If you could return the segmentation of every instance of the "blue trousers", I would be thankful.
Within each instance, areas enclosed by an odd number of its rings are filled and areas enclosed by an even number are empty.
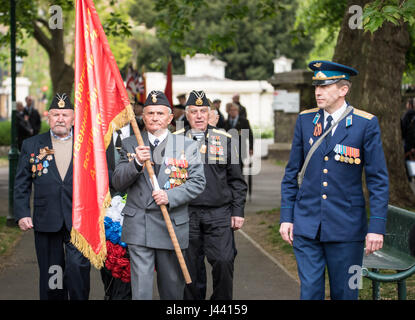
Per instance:
[[[293,246],[298,268],[298,272],[301,283],[301,294],[300,298],[303,300],[324,300],[325,296],[325,269],[327,265],[330,287],[330,296],[332,300],[358,300],[358,287],[355,285],[356,269],[362,265],[364,246],[364,242],[322,242],[317,239],[311,239],[300,236],[294,236]]]

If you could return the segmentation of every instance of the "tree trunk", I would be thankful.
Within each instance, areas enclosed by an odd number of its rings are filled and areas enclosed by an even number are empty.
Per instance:
[[[47,26],[47,22],[39,18],[37,21],[33,23],[34,29],[34,36],[38,43],[47,51],[49,58],[49,70],[51,78],[53,91],[53,96],[57,93],[65,93],[69,96],[71,96],[74,82],[74,71],[73,67],[65,63],[64,31],[63,29],[48,29],[51,36],[50,38],[44,33],[37,23]]]
[[[385,23],[382,27],[372,34],[358,29],[350,29],[349,20],[352,15],[346,11],[342,24],[334,54],[333,61],[354,67],[359,71],[359,75],[353,78],[353,84],[350,96],[348,100],[353,106],[371,113],[377,116],[380,124],[383,146],[389,173],[390,191],[390,203],[394,205],[415,208],[415,197],[409,185],[406,175],[404,164],[404,150],[401,138],[400,121],[402,100],[401,91],[402,76],[405,68],[405,56],[410,44],[408,29],[406,23],[396,26],[390,23]],[[371,1],[365,0],[349,1],[348,7],[354,4],[358,4],[363,8],[365,4]]]

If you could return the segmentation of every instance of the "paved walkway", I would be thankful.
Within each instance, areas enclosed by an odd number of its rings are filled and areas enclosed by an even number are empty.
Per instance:
[[[253,299],[261,300],[299,299],[299,284],[280,266],[278,262],[260,249],[256,243],[242,232],[236,232],[236,241],[238,252],[235,264],[234,283],[234,300],[249,300]],[[34,246],[33,231],[25,232],[13,255],[8,259],[6,268],[0,272],[0,299],[38,299],[38,270]],[[283,168],[274,165],[269,161],[255,162],[262,165],[253,168],[258,174],[253,177],[253,191],[251,200],[247,202],[246,213],[252,213],[261,210],[274,208],[279,206],[280,196],[280,183],[283,172]],[[7,215],[8,175],[8,168],[0,168],[0,215]],[[99,272],[92,267],[91,276],[91,288],[90,299],[97,300],[103,299],[104,292]],[[211,280],[209,275],[208,282],[208,298],[211,293]],[[155,299],[158,293],[155,289]]]

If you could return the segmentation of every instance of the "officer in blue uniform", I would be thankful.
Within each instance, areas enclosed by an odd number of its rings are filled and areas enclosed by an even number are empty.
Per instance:
[[[351,87],[350,77],[358,74],[355,69],[329,61],[312,61],[308,66],[314,71],[313,84],[318,108],[302,111],[297,119],[290,157],[281,186],[282,194],[281,202],[280,233],[283,239],[293,245],[298,267],[298,271],[301,282],[301,299],[325,299],[325,267],[327,266],[330,284],[330,299],[358,299],[358,291],[351,278],[355,274],[356,266],[361,266],[364,252],[369,254],[382,248],[385,229],[389,192],[388,176],[377,117],[354,107],[349,109],[345,98]],[[306,169],[302,184],[298,184],[297,177],[312,146],[331,125],[335,125],[312,155]],[[368,225],[362,185],[362,174],[364,168],[370,203],[370,216]]]

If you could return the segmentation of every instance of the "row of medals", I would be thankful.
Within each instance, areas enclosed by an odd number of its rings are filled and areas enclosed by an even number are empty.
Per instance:
[[[174,186],[178,186],[185,182],[188,177],[188,173],[186,168],[188,167],[188,163],[183,156],[181,160],[173,159],[166,159],[166,165],[171,165],[172,166],[165,169],[165,173],[166,175],[170,175],[168,181],[170,184],[169,188],[170,188],[172,184]]]
[[[33,179],[36,175],[36,171],[38,171],[37,174],[39,177],[43,174],[47,174],[48,173],[49,161],[50,161],[54,158],[50,154],[46,156],[46,160],[42,161],[44,162],[39,162],[42,160],[37,157],[35,159],[34,156],[31,157],[29,161],[32,165],[32,177]]]
[[[359,165],[361,162],[360,158],[355,158],[342,155],[338,154],[336,154],[334,158],[337,161],[351,164],[355,164]]]

